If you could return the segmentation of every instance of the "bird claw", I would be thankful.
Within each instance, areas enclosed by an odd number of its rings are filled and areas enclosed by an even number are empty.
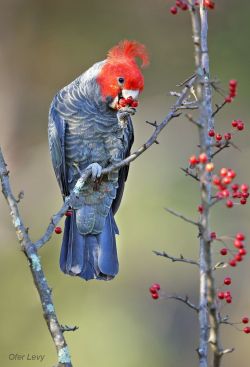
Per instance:
[[[92,179],[95,180],[101,176],[102,171],[102,167],[97,163],[94,163],[90,164],[87,168],[87,169],[91,169],[91,171]]]
[[[124,120],[126,118],[131,115],[134,115],[136,111],[136,109],[132,107],[127,106],[125,107],[121,107],[117,113],[117,116],[119,120]]]

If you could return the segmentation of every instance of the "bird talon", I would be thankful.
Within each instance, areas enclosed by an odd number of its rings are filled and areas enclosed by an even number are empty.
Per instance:
[[[96,162],[91,164],[87,167],[87,169],[91,169],[91,174],[93,182],[94,181],[101,176],[102,171],[102,167],[97,163]]]

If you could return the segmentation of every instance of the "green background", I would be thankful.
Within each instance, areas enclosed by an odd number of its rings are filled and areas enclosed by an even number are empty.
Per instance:
[[[42,263],[50,285],[53,289],[54,302],[61,323],[80,326],[78,332],[66,334],[74,366],[130,367],[197,366],[198,325],[195,313],[173,300],[152,301],[147,290],[152,282],[160,282],[164,292],[187,294],[196,302],[198,298],[198,271],[190,265],[172,263],[152,254],[152,250],[165,250],[175,256],[181,254],[196,259],[198,255],[197,233],[193,227],[167,214],[163,208],[167,205],[196,219],[199,200],[197,184],[182,174],[179,167],[185,167],[189,156],[196,152],[197,129],[183,117],[173,121],[159,137],[160,145],[155,145],[131,166],[125,195],[117,219],[120,230],[118,241],[120,273],[112,282],[85,281],[62,274],[58,265],[61,237],[54,235],[50,243],[41,250]],[[11,172],[10,178],[15,194],[24,189],[25,197],[20,206],[26,226],[30,227],[30,236],[36,241],[43,233],[51,216],[61,206],[61,198],[51,165],[47,143],[47,116],[49,105],[56,91],[71,81],[95,62],[104,59],[108,49],[122,39],[135,39],[145,44],[150,54],[151,64],[145,71],[145,88],[134,122],[136,137],[134,148],[143,143],[153,130],[144,121],[163,120],[173,100],[168,91],[175,89],[175,85],[193,73],[193,50],[189,14],[182,12],[174,17],[168,12],[174,1],[158,0],[111,1],[19,0],[0,0],[0,115],[1,127],[0,142]],[[56,361],[54,347],[42,315],[41,308],[26,259],[20,250],[3,197],[0,197],[0,258],[1,302],[0,360],[3,367],[52,366]],[[209,44],[213,77],[218,77],[227,89],[228,80],[235,77],[239,82],[239,95],[235,101],[218,115],[216,128],[221,134],[229,130],[232,118],[242,118],[246,124],[246,130],[234,138],[241,151],[227,149],[216,160],[217,168],[226,165],[236,169],[239,182],[250,182],[249,107],[249,68],[250,62],[249,39],[250,34],[249,21],[250,3],[246,1],[221,0],[216,2],[216,9],[209,14]],[[223,308],[223,314],[230,314],[232,321],[239,321],[244,314],[250,316],[249,256],[238,268],[218,271],[216,277],[220,286],[225,275],[232,276],[233,304]],[[221,204],[213,210],[212,229],[220,235],[233,235],[238,231],[244,231],[250,237],[249,219],[250,215],[249,206],[227,209]],[[223,326],[222,331],[223,346],[237,348],[234,353],[224,358],[223,366],[232,367],[239,363],[243,367],[249,366],[249,337],[229,326]],[[43,362],[9,361],[9,353],[46,355]],[[220,244],[214,243],[214,251],[217,261]],[[215,101],[220,102],[222,97],[215,95]]]

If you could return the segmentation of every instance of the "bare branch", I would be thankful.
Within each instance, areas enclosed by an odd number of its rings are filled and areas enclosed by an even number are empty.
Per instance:
[[[189,259],[183,257],[183,255],[179,255],[181,256],[178,258],[168,255],[165,251],[161,252],[153,250],[153,254],[154,252],[157,256],[161,256],[169,259],[173,261],[171,262],[182,262],[194,265],[199,266],[199,263],[197,261]]]
[[[168,299],[174,299],[179,301],[185,304],[190,308],[196,311],[197,312],[199,312],[199,308],[194,304],[189,301],[189,297],[188,296],[184,297],[180,296],[181,295],[169,294],[171,295],[166,295],[165,298]]]
[[[3,195],[4,195],[10,209],[13,224],[15,228],[16,234],[22,248],[29,262],[30,268],[36,288],[40,297],[41,303],[43,310],[44,317],[51,335],[56,348],[59,362],[58,366],[63,366],[72,367],[71,360],[69,353],[67,344],[64,337],[59,323],[57,317],[51,296],[51,292],[48,286],[36,248],[29,238],[28,232],[24,225],[18,209],[17,201],[13,195],[9,180],[9,173],[6,168],[6,164],[0,147],[0,175]]]
[[[199,226],[199,223],[192,220],[179,213],[176,212],[169,208],[164,208],[166,211],[175,216],[187,222],[196,226]]]
[[[200,128],[201,126],[199,122],[193,119],[193,118],[191,114],[185,114],[185,117],[191,122],[195,125]]]
[[[190,176],[191,177],[197,181],[200,182],[200,180],[198,176],[191,173],[188,169],[187,167],[187,169],[183,168],[180,169],[184,172],[185,172],[186,176]]]
[[[227,103],[227,102],[225,99],[220,105],[216,105],[216,110],[212,113],[212,117],[214,117]]]

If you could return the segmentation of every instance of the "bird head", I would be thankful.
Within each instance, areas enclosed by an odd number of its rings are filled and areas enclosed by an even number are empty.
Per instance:
[[[140,69],[136,62],[136,58],[141,59],[142,63],[141,67],[147,66],[149,62],[149,58],[145,46],[135,41],[124,40],[119,43],[110,50],[97,78],[97,83],[99,84],[102,100],[107,103],[111,108],[116,109],[121,98],[126,99],[131,96],[133,100],[137,100],[144,87],[144,78]]]

